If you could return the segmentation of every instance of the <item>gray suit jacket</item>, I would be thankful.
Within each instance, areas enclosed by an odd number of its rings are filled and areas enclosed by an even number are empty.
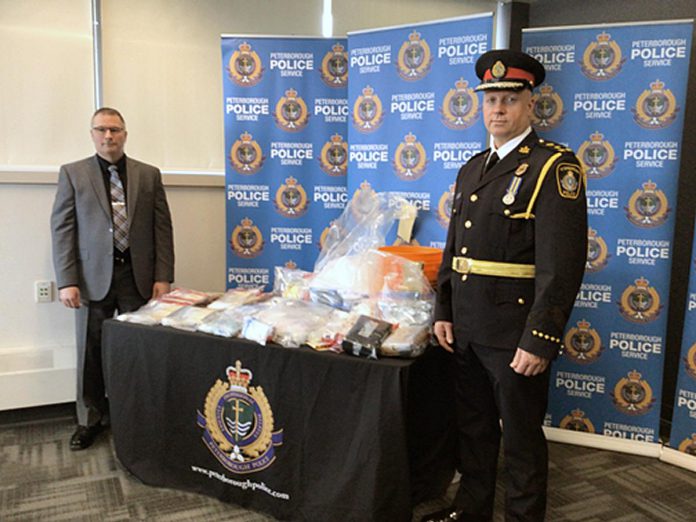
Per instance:
[[[111,284],[113,268],[113,224],[109,199],[96,155],[85,159],[62,166],[59,174],[58,187],[51,217],[53,256],[58,288],[76,285],[80,288],[82,300],[101,300],[106,296]],[[126,203],[128,215],[130,251],[133,273],[139,293],[146,299],[151,297],[153,282],[158,281],[173,282],[174,274],[173,236],[170,213],[161,179],[161,174],[157,168],[126,157],[127,185]]]

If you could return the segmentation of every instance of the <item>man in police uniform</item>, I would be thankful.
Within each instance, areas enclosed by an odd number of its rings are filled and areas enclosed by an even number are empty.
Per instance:
[[[493,147],[475,156],[459,170],[446,245],[439,274],[434,330],[441,347],[454,354],[456,365],[456,411],[459,446],[460,485],[451,508],[428,516],[422,520],[490,520],[493,513],[497,461],[502,433],[506,473],[506,520],[541,521],[545,516],[548,462],[547,447],[542,427],[547,405],[549,366],[562,345],[563,332],[583,276],[587,245],[587,224],[584,173],[571,149],[539,138],[531,128],[532,90],[545,79],[543,64],[522,52],[496,49],[481,56],[475,67],[481,83],[475,90],[483,91],[484,122],[493,139]]]

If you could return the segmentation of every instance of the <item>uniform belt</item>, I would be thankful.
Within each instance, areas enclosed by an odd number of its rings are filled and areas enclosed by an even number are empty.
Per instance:
[[[464,257],[458,257],[456,256],[452,258],[452,270],[462,274],[469,274],[516,278],[535,278],[535,265],[531,264],[522,264],[480,260]]]

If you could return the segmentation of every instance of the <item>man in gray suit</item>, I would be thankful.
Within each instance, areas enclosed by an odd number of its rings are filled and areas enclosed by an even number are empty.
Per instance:
[[[94,113],[91,124],[91,136],[96,149],[96,155],[61,167],[51,219],[53,258],[60,300],[66,307],[76,309],[77,387],[77,412],[78,426],[70,441],[70,449],[77,450],[88,448],[103,427],[107,410],[101,352],[101,333],[103,321],[114,316],[115,312],[121,313],[137,309],[151,298],[156,298],[169,291],[174,274],[174,257],[171,219],[160,172],[157,168],[126,157],[124,150],[127,134],[125,122],[120,112],[110,108],[101,108]]]

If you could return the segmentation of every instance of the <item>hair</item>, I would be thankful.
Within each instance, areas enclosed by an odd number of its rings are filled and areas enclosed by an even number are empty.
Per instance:
[[[98,114],[105,114],[115,116],[119,118],[125,127],[125,120],[122,115],[119,111],[113,108],[107,107],[101,107],[95,111],[92,117],[92,121]]]

